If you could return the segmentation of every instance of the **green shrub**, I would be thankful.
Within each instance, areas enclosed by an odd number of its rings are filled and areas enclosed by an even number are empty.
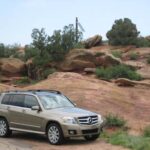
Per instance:
[[[113,25],[111,30],[107,32],[107,37],[109,40],[109,44],[114,45],[136,45],[136,41],[139,34],[139,32],[138,32],[135,24],[133,24],[131,20],[127,18],[125,18],[123,19],[115,20],[115,23]]]
[[[139,57],[138,53],[132,52],[132,54],[131,52],[129,56],[131,60],[137,60]]]
[[[150,138],[146,138],[141,136],[136,136],[128,135],[126,132],[120,131],[116,133],[115,133],[108,137],[108,142],[114,145],[119,145],[124,147],[127,148],[134,150],[150,150]]]
[[[122,57],[122,52],[120,51],[112,51],[112,55],[115,57],[120,58]]]
[[[144,129],[143,134],[145,137],[150,137],[150,126],[148,126]]]
[[[42,75],[42,79],[46,79],[48,76],[49,75],[57,71],[56,70],[55,68],[49,68],[51,69],[47,69],[43,71]]]
[[[31,82],[31,81],[28,77],[24,77],[18,80],[16,80],[15,79],[14,84],[20,85],[24,85],[32,83]]]
[[[124,127],[126,123],[126,121],[122,118],[116,115],[111,114],[107,114],[109,115],[105,116],[106,122],[106,126],[109,127]]]
[[[150,47],[150,40],[147,39],[143,37],[139,37],[137,40],[136,45],[138,47]]]
[[[98,68],[96,69],[96,73],[97,77],[102,79],[107,80],[121,78],[126,78],[132,80],[141,80],[141,76],[138,74],[133,70],[129,67],[124,65],[116,65],[118,66],[113,66],[105,68]]]

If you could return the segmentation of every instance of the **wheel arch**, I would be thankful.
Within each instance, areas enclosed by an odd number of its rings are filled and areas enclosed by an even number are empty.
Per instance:
[[[45,133],[47,133],[47,129],[50,124],[54,123],[58,125],[59,125],[60,128],[62,129],[62,128],[59,122],[54,120],[49,120],[46,125],[45,129]]]

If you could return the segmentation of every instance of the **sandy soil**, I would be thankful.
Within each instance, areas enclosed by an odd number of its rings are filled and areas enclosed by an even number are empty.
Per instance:
[[[58,146],[54,146],[49,144],[45,136],[36,135],[34,134],[18,133],[14,133],[11,138],[4,139],[0,139],[0,150],[86,150],[84,149],[89,150],[127,150],[123,148],[118,146],[113,146],[104,142],[103,140],[99,139],[93,142],[85,142],[87,141],[80,139],[82,140],[71,140],[67,141],[64,145]]]

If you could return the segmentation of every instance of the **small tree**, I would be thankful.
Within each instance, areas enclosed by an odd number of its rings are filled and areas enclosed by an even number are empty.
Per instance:
[[[4,44],[0,43],[0,57],[4,57],[5,55],[5,48]]]
[[[39,55],[42,57],[44,54],[45,49],[46,51],[47,41],[48,43],[47,37],[48,37],[46,33],[45,32],[44,28],[40,29],[42,30],[37,29],[33,29],[32,32],[31,36],[33,40],[33,43],[32,43],[35,48],[39,51]]]
[[[136,43],[137,38],[140,32],[138,32],[135,24],[133,24],[131,20],[127,18],[123,19],[116,20],[114,24],[113,25],[111,30],[107,32],[107,38],[109,39],[109,43],[112,45],[135,45]]]

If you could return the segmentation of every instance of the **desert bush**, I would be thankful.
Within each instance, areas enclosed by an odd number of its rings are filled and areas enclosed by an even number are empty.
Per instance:
[[[20,46],[21,45],[16,44],[12,45],[4,45],[2,42],[0,45],[0,57],[3,58],[1,57],[7,58],[11,56],[16,54]]]
[[[109,114],[105,116],[106,122],[106,126],[109,127],[124,127],[126,123],[126,121],[122,118],[117,115]]]
[[[139,54],[134,52],[132,52],[132,54],[131,52],[129,56],[131,60],[137,60],[139,58]]]
[[[23,78],[16,80],[14,80],[14,84],[20,85],[24,85],[32,83],[31,82],[31,80],[27,77],[23,77]]]
[[[141,136],[137,136],[129,135],[128,133],[121,131],[119,131],[113,134],[108,137],[107,136],[107,141],[112,144],[115,145],[119,145],[124,147],[127,148],[134,150],[150,150],[150,138],[146,138]]]
[[[56,70],[55,68],[50,68],[45,70],[44,70],[42,74],[42,79],[46,79],[48,76],[49,75],[57,71]]]
[[[145,126],[143,133],[144,137],[150,137],[150,125],[146,127]]]
[[[115,65],[117,66],[113,66],[105,68],[101,67],[103,68],[98,68],[96,69],[96,73],[97,77],[102,79],[107,80],[121,78],[126,78],[132,80],[141,80],[141,76],[137,73],[136,72],[136,71],[127,66],[123,65]]]
[[[120,58],[122,57],[122,52],[120,51],[112,51],[112,55],[115,57]]]
[[[139,34],[139,32],[138,32],[135,24],[133,24],[131,20],[127,18],[122,19],[116,20],[114,24],[113,25],[111,30],[107,32],[107,37],[109,40],[109,44],[114,45],[136,45],[136,41]]]

